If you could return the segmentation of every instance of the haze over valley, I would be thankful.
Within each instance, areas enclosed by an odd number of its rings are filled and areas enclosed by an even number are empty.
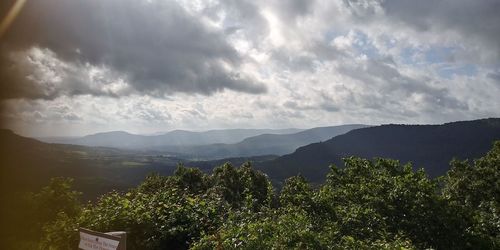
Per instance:
[[[2,158],[5,163],[3,170],[3,184],[8,187],[21,180],[29,180],[23,185],[18,185],[21,190],[33,190],[45,184],[51,177],[64,176],[75,178],[77,189],[83,191],[85,199],[94,199],[100,195],[113,190],[125,190],[138,184],[152,172],[170,176],[179,164],[191,167],[197,167],[206,172],[211,171],[214,167],[229,163],[238,166],[246,162],[251,162],[255,168],[265,172],[278,187],[286,178],[300,174],[315,183],[320,183],[327,172],[330,164],[342,165],[341,161],[342,157],[357,156],[369,158],[378,157],[388,157],[405,163],[412,162],[415,170],[422,167],[432,177],[442,176],[449,168],[449,162],[455,157],[459,159],[473,159],[482,155],[491,147],[493,141],[500,140],[500,118],[487,119],[449,123],[441,125],[381,125],[377,126],[357,125],[344,125],[300,130],[296,129],[276,130],[223,130],[202,132],[178,131],[152,136],[135,135],[124,132],[113,132],[96,134],[77,138],[59,138],[51,143],[29,138],[22,137],[7,130],[1,130],[2,141],[10,146],[2,148]],[[196,145],[178,143],[187,138],[194,138],[190,142],[200,143]],[[241,140],[232,144],[222,144],[221,141],[231,142]]]

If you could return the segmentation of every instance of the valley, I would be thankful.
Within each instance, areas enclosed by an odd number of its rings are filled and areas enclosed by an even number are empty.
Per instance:
[[[207,141],[207,145],[187,146],[174,146],[152,149],[148,147],[131,149],[41,142],[35,139],[22,137],[7,130],[2,130],[0,134],[2,145],[0,152],[2,163],[1,167],[2,191],[8,193],[16,193],[35,190],[46,184],[53,177],[61,176],[75,178],[75,189],[82,192],[84,200],[92,200],[103,194],[113,190],[125,190],[140,183],[150,174],[171,175],[179,164],[190,167],[197,167],[206,173],[228,161],[236,167],[246,162],[252,162],[253,166],[267,174],[278,187],[286,178],[300,174],[315,184],[322,181],[330,164],[342,165],[342,157],[357,156],[369,158],[378,157],[386,157],[399,160],[403,163],[412,162],[416,170],[422,166],[431,177],[438,177],[449,169],[448,163],[455,157],[459,159],[470,159],[482,155],[490,148],[493,141],[500,139],[500,119],[484,119],[472,121],[450,123],[441,125],[386,125],[369,127],[365,125],[352,125],[315,128],[289,134],[263,134],[246,138],[236,144],[220,144],[214,143],[218,138]],[[114,146],[119,140],[109,141]]]

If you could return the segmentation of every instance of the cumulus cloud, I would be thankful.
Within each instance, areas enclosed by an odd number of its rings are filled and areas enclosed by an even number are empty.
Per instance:
[[[209,1],[171,0],[109,0],[65,1],[30,1],[2,41],[0,57],[1,99],[9,98],[8,107],[19,106],[22,110],[10,110],[10,119],[21,121],[36,120],[38,126],[54,127],[53,122],[87,131],[106,130],[107,126],[140,132],[139,128],[145,130],[231,128],[240,127],[308,127],[347,123],[434,123],[499,115],[500,29],[499,2],[494,0],[423,0],[419,1],[401,0],[295,0],[291,1],[267,0],[213,0]],[[66,106],[70,109],[47,108]]]
[[[346,6],[354,15],[356,21],[370,28],[377,26],[376,31],[390,32],[404,34],[411,36],[410,40],[419,43],[429,43],[433,44],[446,43],[451,46],[456,46],[462,49],[457,51],[455,57],[461,60],[487,64],[496,63],[500,60],[500,28],[498,24],[500,20],[498,13],[500,9],[500,2],[493,0],[480,0],[476,1],[460,0],[415,1],[409,0],[378,0],[374,1],[358,0],[344,0]]]
[[[97,90],[87,85],[94,84],[87,71],[80,72],[79,68],[94,67],[110,71],[112,75],[104,75],[102,81],[116,82],[124,81],[128,89],[121,94],[126,94],[134,92],[160,96],[179,92],[209,94],[226,89],[256,94],[266,92],[266,86],[240,71],[242,58],[225,40],[223,31],[206,25],[188,13],[174,1],[156,1],[114,0],[64,1],[49,0],[45,1],[29,1],[2,41],[1,55],[2,77],[2,89],[6,89],[2,97],[53,98],[61,94],[100,94],[107,95],[120,94],[108,89]],[[41,83],[48,85],[58,85],[59,90],[53,91],[32,89]],[[44,51],[41,58],[36,58],[37,62],[32,62],[30,52],[34,47]],[[31,72],[37,72],[35,78],[31,77]],[[97,85],[102,86],[98,80]]]
[[[421,31],[431,31],[438,32],[444,30],[452,30],[457,32],[470,43],[469,46],[473,46],[473,44],[478,42],[483,46],[487,46],[492,55],[491,59],[498,61],[500,58],[500,28],[500,17],[498,14],[500,10],[500,2],[495,0],[480,0],[476,1],[460,0],[419,1],[403,0],[388,0],[381,2],[381,5],[387,15]]]

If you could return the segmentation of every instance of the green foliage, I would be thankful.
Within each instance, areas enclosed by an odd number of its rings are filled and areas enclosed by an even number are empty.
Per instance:
[[[135,189],[125,194],[113,192],[103,196],[94,204],[88,204],[74,220],[64,216],[59,217],[57,221],[46,226],[43,246],[63,249],[68,245],[74,245],[75,231],[79,226],[103,232],[120,230],[128,232],[128,247],[132,249],[163,249],[167,248],[184,249],[204,235],[213,234],[222,224],[232,209],[236,210],[255,211],[269,208],[273,193],[272,186],[265,175],[255,170],[248,164],[236,169],[228,163],[214,170],[213,175],[208,175],[197,169],[179,166],[173,176],[160,176],[155,174],[148,176],[144,182]],[[58,239],[54,234],[59,231],[68,236],[66,241]]]
[[[195,168],[187,168],[182,165],[179,165],[174,173],[174,177],[173,179],[176,185],[181,189],[185,190],[189,193],[196,194],[200,194],[205,192],[209,187],[209,177],[205,174],[199,169]]]
[[[78,244],[78,236],[76,232],[78,228],[77,217],[71,217],[66,214],[62,212],[57,215],[56,220],[47,223],[43,228],[43,236],[40,241],[39,246],[40,249],[49,249],[53,250],[70,249],[74,249]]]
[[[205,192],[209,188],[210,184],[209,176],[204,173],[200,170],[196,168],[188,168],[180,164],[175,171],[173,176],[161,176],[155,173],[151,174],[147,176],[145,181],[136,188],[137,192],[142,193],[154,193],[163,191],[174,187],[181,191],[193,194],[200,194]]]
[[[312,209],[314,205],[313,200],[313,191],[311,186],[302,175],[298,176],[291,177],[286,180],[282,189],[279,196],[279,201],[281,206],[286,207],[300,207],[306,209]]]
[[[42,224],[42,225],[50,221],[54,221],[59,214],[63,213],[70,217],[76,216],[80,211],[81,207],[79,201],[80,193],[72,190],[72,179],[59,177],[60,178],[53,178],[48,186],[43,188],[40,192],[32,195],[32,202],[35,213],[38,218],[36,221]]]
[[[368,239],[361,239],[350,236],[342,235],[337,225],[333,223],[329,224],[318,224],[311,214],[299,208],[293,207],[279,208],[257,216],[255,215],[240,216],[229,220],[224,224],[216,234],[206,236],[192,246],[192,249],[414,249],[410,241],[398,238],[387,240],[380,240],[372,241]]]
[[[219,167],[215,168],[211,177],[212,186],[208,192],[213,192],[221,195],[234,208],[239,208],[243,207],[257,211],[265,207],[269,207],[271,204],[273,196],[273,188],[267,176],[260,172],[253,169],[249,163],[244,164],[239,168],[234,168],[231,164],[227,163]]]
[[[67,249],[68,241],[67,235],[74,235],[74,227],[68,228],[75,223],[67,223],[67,221],[73,221],[78,217],[81,212],[82,208],[79,201],[80,193],[72,190],[73,179],[63,177],[51,179],[49,185],[43,188],[37,193],[30,193],[24,196],[11,208],[16,210],[11,212],[12,216],[7,225],[11,225],[16,222],[15,227],[10,227],[9,232],[16,237],[9,236],[5,241],[0,241],[0,248],[5,249]]]
[[[164,190],[169,189],[172,185],[171,181],[169,180],[173,179],[167,176],[162,176],[156,173],[153,173],[148,175],[145,179],[135,190],[136,192],[141,193],[145,193],[150,194],[163,191]]]
[[[185,249],[190,242],[197,239],[201,233],[210,232],[217,228],[223,215],[226,211],[227,205],[220,199],[205,195],[199,196],[180,192],[176,188],[152,194],[132,193],[121,195],[114,193],[103,196],[96,205],[85,210],[80,223],[81,226],[104,232],[109,231],[120,230],[129,232],[128,245],[133,249],[145,248],[150,249],[163,249],[170,247],[177,249]]]
[[[218,248],[223,249],[318,249],[322,247],[322,243],[319,238],[317,233],[313,229],[313,225],[307,215],[302,211],[295,211],[291,210],[285,211],[279,210],[275,211],[271,211],[267,214],[262,216],[242,216],[227,221],[217,234],[213,235],[207,236],[194,245],[192,249],[214,249]]]
[[[237,168],[228,163],[214,169],[211,175],[196,169],[179,166],[172,176],[149,175],[140,186],[124,194],[113,192],[104,195],[96,202],[82,207],[78,202],[78,193],[71,191],[71,181],[67,179],[56,179],[38,193],[31,195],[29,201],[33,209],[30,218],[38,235],[43,235],[36,243],[26,242],[25,249],[73,249],[78,241],[77,228],[82,227],[104,232],[120,230],[127,231],[127,245],[129,249],[371,249],[497,249],[500,245],[500,206],[500,141],[491,151],[472,165],[467,162],[452,161],[452,168],[447,175],[438,180],[429,179],[423,170],[413,171],[411,165],[402,165],[397,161],[386,159],[367,160],[355,157],[345,158],[343,168],[332,166],[324,184],[315,189],[301,176],[292,177],[286,180],[278,197],[279,203],[274,203],[274,190],[266,175],[253,169],[249,163]]]
[[[378,159],[371,161],[353,157],[345,159],[345,167],[340,169],[333,166],[325,184],[320,190],[317,199],[321,206],[327,210],[334,220],[338,222],[342,234],[362,239],[384,240],[388,237],[395,237],[400,235],[408,239],[420,248],[434,247],[438,248],[461,247],[460,237],[465,228],[458,222],[460,218],[451,213],[446,203],[439,197],[437,183],[426,176],[423,170],[413,171],[411,165],[401,165],[397,161],[385,159]]]
[[[443,194],[444,198],[457,207],[460,208],[462,213],[468,218],[470,218],[470,227],[468,231],[475,237],[475,242],[484,246],[498,249],[500,246],[500,140],[494,144],[492,150],[485,156],[475,161],[473,166],[466,161],[454,161],[451,163],[452,167],[443,179],[444,183]]]

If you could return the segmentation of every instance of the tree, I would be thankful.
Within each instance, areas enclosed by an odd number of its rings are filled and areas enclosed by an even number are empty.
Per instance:
[[[494,143],[492,149],[483,157],[475,161],[473,165],[466,161],[461,161],[455,160],[451,162],[452,167],[443,180],[444,184],[443,193],[443,197],[451,203],[461,209],[464,216],[471,219],[470,231],[475,238],[474,243],[483,245],[484,248],[500,248],[500,140]]]
[[[77,227],[84,227],[104,232],[118,230],[128,231],[128,247],[132,249],[163,249],[167,248],[184,249],[415,249],[499,249],[500,219],[500,142],[497,142],[488,154],[470,164],[466,161],[452,161],[452,169],[440,180],[429,179],[423,169],[413,171],[411,164],[402,165],[396,160],[378,158],[371,160],[354,157],[345,158],[343,168],[331,166],[326,182],[318,188],[314,188],[301,176],[295,176],[286,180],[279,196],[279,204],[271,205],[275,191],[266,175],[245,164],[237,169],[228,163],[214,169],[210,175],[196,169],[179,166],[172,176],[149,175],[142,184],[126,193],[112,192],[102,196],[98,201],[82,208],[78,202],[78,193],[71,190],[71,179],[55,179],[38,193],[30,196],[31,207],[38,217],[31,217],[37,233],[44,232],[38,248],[47,249],[68,249],[76,245],[78,240]],[[26,249],[37,248],[33,240],[26,243]]]
[[[235,208],[245,207],[256,211],[264,207],[270,207],[274,193],[273,188],[269,180],[265,174],[252,168],[251,163],[245,163],[239,168],[234,168],[231,164],[227,163],[214,169],[211,177],[211,181],[213,184],[209,192],[213,192],[221,194],[224,199]]]
[[[23,229],[22,236],[23,240],[22,243],[28,245],[28,249],[32,248],[36,245],[43,249],[51,249],[45,246],[60,246],[67,244],[68,240],[62,240],[56,237],[67,235],[68,225],[75,223],[65,223],[68,221],[74,221],[81,214],[82,207],[79,201],[80,193],[72,190],[73,179],[69,178],[58,177],[51,179],[49,185],[42,188],[40,192],[28,195],[24,209],[19,211],[19,215],[24,216],[24,218],[20,218],[19,224],[27,224]],[[74,228],[71,228],[70,234],[74,234]],[[51,229],[57,228],[57,232]],[[15,246],[19,247],[19,241]],[[34,244],[31,246],[28,244]]]
[[[413,171],[411,164],[401,165],[398,161],[387,159],[376,159],[372,161],[355,157],[344,158],[345,165],[342,169],[332,166],[325,184],[321,187],[317,199],[320,204],[327,212],[331,220],[337,221],[342,235],[351,236],[356,239],[385,240],[401,237],[408,239],[420,248],[434,247],[438,248],[461,247],[460,236],[464,229],[460,227],[459,219],[453,214],[448,213],[446,203],[442,201],[438,194],[437,182],[428,178],[423,170]]]
[[[73,179],[69,178],[58,177],[51,179],[50,184],[42,189],[40,192],[33,195],[33,207],[38,217],[37,222],[42,225],[49,221],[54,221],[59,214],[59,213],[63,213],[70,217],[74,217],[80,213],[81,207],[79,200],[80,193],[76,191],[72,190]]]
[[[307,209],[311,209],[313,206],[313,191],[311,186],[306,180],[303,176],[299,175],[297,176],[291,177],[286,180],[282,189],[280,193],[279,199],[280,205],[284,207],[293,206],[299,207]]]

